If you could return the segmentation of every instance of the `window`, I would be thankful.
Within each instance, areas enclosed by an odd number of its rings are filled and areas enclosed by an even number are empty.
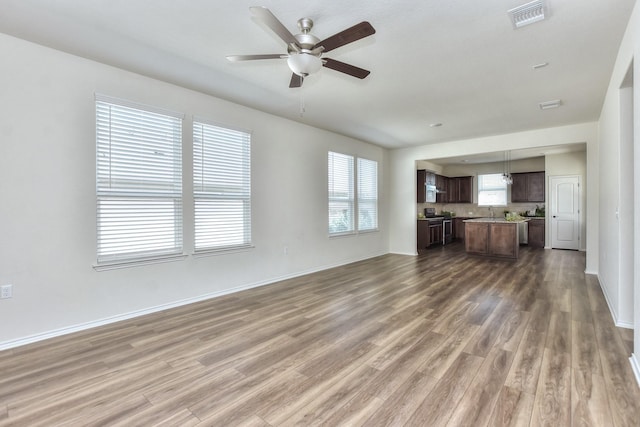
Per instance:
[[[96,96],[96,138],[97,250],[98,263],[118,262],[181,254],[183,249],[182,228],[182,158],[181,154],[182,116],[161,111],[150,111],[148,107],[139,108],[131,104]]]
[[[358,212],[358,231],[376,230],[378,226],[378,211],[377,207],[378,203],[377,180],[377,162],[370,160],[359,158],[357,160],[357,173],[358,179],[357,192],[358,196],[357,200]]]
[[[378,222],[377,161],[358,158],[356,163],[353,156],[332,152],[328,152],[329,233],[336,234],[350,233],[355,231],[355,214],[357,206],[357,231],[364,231],[377,230]],[[354,200],[354,194],[357,194],[357,201]],[[357,189],[355,180],[354,176],[357,176]]]
[[[483,175],[478,175],[478,206],[507,206],[507,185],[502,178],[502,174],[487,174]]]
[[[250,173],[250,133],[229,129],[195,121],[193,125],[194,165],[193,163],[195,227],[195,251],[229,249],[251,245],[251,196]]]
[[[348,155],[332,152],[328,152],[328,191],[329,213],[329,234],[336,234],[354,232],[354,158]]]

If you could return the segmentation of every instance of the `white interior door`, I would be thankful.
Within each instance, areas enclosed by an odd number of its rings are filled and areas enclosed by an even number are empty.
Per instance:
[[[580,176],[557,176],[550,178],[550,202],[551,226],[551,248],[568,249],[578,250],[580,247]]]

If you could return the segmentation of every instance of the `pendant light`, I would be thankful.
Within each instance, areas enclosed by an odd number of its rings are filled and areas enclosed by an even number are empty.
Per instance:
[[[510,185],[513,184],[513,178],[510,172],[511,168],[510,161],[511,163],[511,155],[510,151],[505,151],[504,156],[504,171],[502,175],[502,180],[506,185]]]

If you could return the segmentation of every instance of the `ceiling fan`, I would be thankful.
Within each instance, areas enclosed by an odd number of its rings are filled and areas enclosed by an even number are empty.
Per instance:
[[[362,79],[369,75],[370,71],[336,60],[322,57],[323,54],[337,48],[374,34],[375,30],[370,23],[365,21],[355,25],[321,41],[320,39],[310,33],[314,22],[308,18],[302,18],[297,22],[301,33],[294,35],[277,19],[270,10],[265,7],[249,7],[255,16],[266,25],[287,44],[287,54],[230,55],[225,58],[233,62],[239,61],[271,59],[287,59],[288,66],[293,72],[289,87],[294,88],[301,87],[305,77],[320,70],[322,66]]]

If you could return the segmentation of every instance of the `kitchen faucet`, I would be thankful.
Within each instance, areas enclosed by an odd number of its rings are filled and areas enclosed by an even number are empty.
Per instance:
[[[495,215],[494,210],[493,212],[493,207],[491,206],[489,206],[489,210],[491,218],[493,219]]]

